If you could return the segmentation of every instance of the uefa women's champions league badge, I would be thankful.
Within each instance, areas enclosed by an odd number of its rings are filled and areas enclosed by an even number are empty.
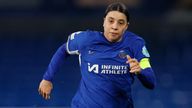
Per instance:
[[[143,56],[144,54],[146,57],[150,57],[150,56],[146,47],[147,46],[143,46],[142,49]]]

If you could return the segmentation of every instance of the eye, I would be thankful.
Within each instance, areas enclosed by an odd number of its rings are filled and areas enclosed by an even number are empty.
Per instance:
[[[123,23],[121,22],[118,23],[121,25],[123,25]]]
[[[113,23],[115,21],[113,19],[109,19],[108,21],[109,23]]]
[[[119,23],[118,21],[119,25],[124,25],[126,23],[123,21],[119,21]]]

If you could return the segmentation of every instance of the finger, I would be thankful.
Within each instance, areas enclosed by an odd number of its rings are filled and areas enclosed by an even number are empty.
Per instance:
[[[131,73],[136,73],[140,72],[140,69],[138,68],[133,68],[135,69],[131,69],[130,72]]]
[[[38,92],[40,95],[40,88],[38,88]]]
[[[41,88],[38,89],[39,95],[43,94],[42,93]]]
[[[49,93],[48,98],[49,100],[51,97]]]
[[[131,69],[130,72],[130,73],[134,73],[137,74],[141,72],[141,68],[139,67],[135,67]]]
[[[131,67],[130,70],[131,71],[132,71],[139,68],[137,67],[139,66],[133,66],[135,67]]]
[[[137,59],[133,58],[132,58],[128,55],[127,54],[127,59],[126,63],[138,62]]]
[[[45,94],[45,98],[47,101],[48,97],[48,94]]]
[[[42,95],[43,97],[43,92],[40,88],[39,90],[39,95]]]
[[[45,93],[40,87],[39,89],[39,95],[43,95],[41,96],[44,97],[44,93]]]
[[[46,98],[46,93],[42,93],[42,96],[45,100]]]
[[[132,59],[129,55],[127,55],[127,59],[128,61]]]
[[[130,69],[137,67],[139,67],[139,64],[137,63],[130,63]]]
[[[134,59],[129,60],[134,63],[138,63],[137,59],[133,58]]]
[[[46,98],[46,100],[50,99],[50,94],[46,94],[45,100]]]
[[[130,71],[139,70],[139,67],[137,66],[135,66],[131,68]]]
[[[140,71],[138,69],[134,69],[129,72],[131,73],[138,73]]]
[[[135,62],[135,60],[134,59],[130,59],[126,61],[126,63],[130,63],[129,64],[133,62]]]

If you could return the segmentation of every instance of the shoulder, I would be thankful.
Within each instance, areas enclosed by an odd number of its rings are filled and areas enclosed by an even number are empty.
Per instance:
[[[140,36],[132,32],[128,31],[125,32],[125,37],[126,43],[128,40],[129,43],[134,44],[142,44],[140,43],[144,44],[145,42],[145,40]]]
[[[73,39],[76,37],[74,36],[78,36],[80,38],[85,38],[83,39],[89,38],[93,38],[101,34],[101,33],[97,31],[87,30],[85,31],[80,31],[74,32],[70,34],[70,38]]]
[[[75,34],[84,35],[92,35],[90,34],[94,35],[98,35],[102,32],[91,30],[87,29],[89,30],[81,31],[77,31],[70,34],[73,35],[77,35]]]
[[[86,35],[90,37],[89,38],[95,39],[93,38],[98,38],[98,35],[99,37],[102,33],[102,32],[91,30],[86,30],[85,32],[88,34]]]
[[[73,43],[73,45],[75,45],[79,47],[80,48],[84,47],[91,44],[96,40],[97,40],[97,39],[100,35],[101,33],[97,31],[85,30],[87,31],[81,31],[75,32],[69,35],[68,39],[68,43]]]

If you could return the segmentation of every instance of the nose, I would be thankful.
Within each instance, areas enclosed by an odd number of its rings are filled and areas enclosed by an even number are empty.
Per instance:
[[[117,22],[114,22],[112,25],[112,29],[117,30],[118,30],[118,26]]]

